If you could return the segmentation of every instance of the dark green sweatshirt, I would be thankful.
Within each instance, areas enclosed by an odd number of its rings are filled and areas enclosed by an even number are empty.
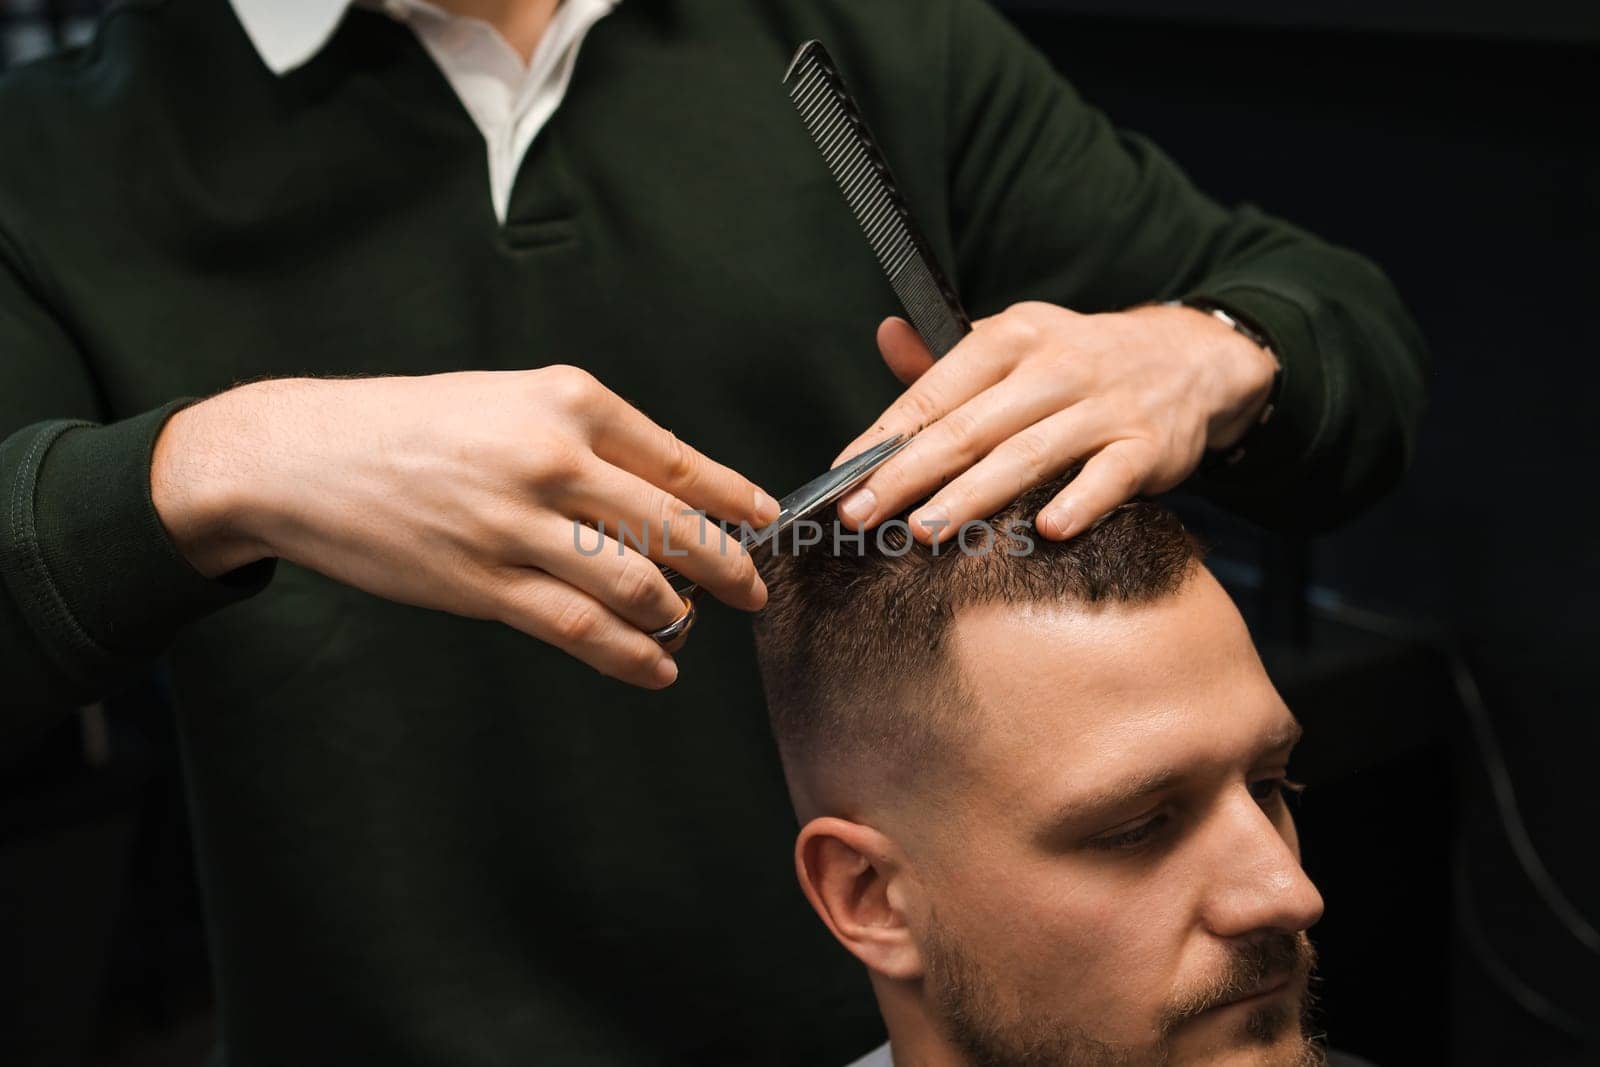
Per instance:
[[[1247,207],[1229,210],[1204,197],[1147,141],[1117,132],[980,0],[627,0],[591,32],[566,99],[521,166],[505,226],[492,212],[482,136],[409,28],[358,8],[310,64],[280,79],[266,70],[223,0],[135,0],[113,11],[89,49],[11,73],[0,88],[0,742],[47,715],[110,693],[168,657],[192,802],[227,1056],[233,1064],[844,1063],[881,1036],[864,974],[810,913],[791,875],[793,823],[768,729],[745,616],[714,604],[702,614],[676,686],[657,694],[629,689],[506,627],[385,602],[289,564],[266,561],[208,582],[177,556],[149,502],[151,442],[174,405],[258,376],[408,374],[577,363],[701,450],[781,493],[815,474],[899,392],[875,351],[873,331],[897,303],[779,83],[796,44],[821,38],[853,85],[928,236],[975,316],[1030,298],[1096,312],[1184,294],[1209,296],[1267,331],[1287,366],[1281,411],[1243,463],[1198,488],[1269,525],[1320,527],[1360,508],[1394,482],[1408,460],[1423,396],[1423,346],[1394,292],[1373,264]]]

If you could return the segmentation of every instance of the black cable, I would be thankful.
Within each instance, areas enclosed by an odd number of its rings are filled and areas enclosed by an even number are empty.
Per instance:
[[[1452,655],[1452,671],[1463,705],[1467,710],[1507,837],[1520,865],[1546,904],[1576,940],[1594,953],[1600,954],[1600,933],[1569,899],[1545,865],[1530,836],[1520,813],[1511,776],[1493,729],[1493,725],[1475,678],[1458,652]]]
[[[1502,829],[1523,873],[1562,928],[1584,947],[1600,955],[1600,931],[1572,902],[1543,861],[1522,818],[1513,780],[1479,684],[1457,642],[1442,630],[1349,605],[1331,591],[1313,590],[1309,597],[1322,612],[1342,623],[1382,636],[1426,645],[1444,655],[1450,666],[1452,680],[1488,781]],[[1458,923],[1475,958],[1498,988],[1532,1016],[1579,1041],[1600,1043],[1600,1031],[1592,1030],[1537,989],[1496,955],[1479,920],[1466,867],[1467,835],[1465,825],[1460,829],[1453,878],[1460,908]]]
[[[1495,953],[1478,917],[1465,860],[1466,836],[1464,832],[1459,837],[1456,859],[1453,864],[1453,875],[1459,908],[1457,924],[1464,936],[1469,949],[1495,985],[1528,1013],[1547,1025],[1581,1041],[1600,1041],[1600,1032],[1588,1032],[1578,1020],[1530,985]]]
[[[1571,901],[1548,870],[1528,832],[1517,801],[1514,784],[1479,685],[1457,643],[1437,630],[1346,604],[1333,594],[1314,591],[1311,598],[1318,608],[1339,621],[1383,636],[1425,644],[1447,657],[1456,691],[1466,716],[1493,795],[1500,822],[1519,865],[1542,900],[1569,934],[1589,951],[1600,954],[1600,931]]]

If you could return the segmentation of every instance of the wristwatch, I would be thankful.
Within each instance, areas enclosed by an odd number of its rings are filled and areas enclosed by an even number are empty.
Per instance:
[[[1283,364],[1273,346],[1264,333],[1232,312],[1205,298],[1185,298],[1161,302],[1166,306],[1188,307],[1209,314],[1267,352],[1274,360],[1275,372],[1267,400],[1257,420],[1236,443],[1225,451],[1209,451],[1202,462],[1201,470],[1232,466],[1241,461],[1258,436],[1260,429],[1269,422],[1276,411],[1284,377]]]

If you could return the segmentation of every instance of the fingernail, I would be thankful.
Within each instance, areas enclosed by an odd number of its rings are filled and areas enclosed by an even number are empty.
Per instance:
[[[1070,508],[1063,506],[1058,506],[1047,511],[1042,517],[1042,521],[1048,526],[1042,531],[1059,539],[1065,539],[1072,534],[1072,512]]]
[[[679,670],[675,660],[670,657],[664,657],[657,663],[654,674],[656,681],[663,686],[672,684],[678,676]]]
[[[755,517],[764,524],[775,520],[780,512],[780,507],[777,501],[762,490],[756,489],[754,499],[754,505]]]
[[[869,518],[876,503],[875,493],[869,489],[862,489],[852,494],[839,504],[838,511],[841,517],[853,522],[863,522]]]
[[[913,520],[918,527],[928,531],[933,540],[937,541],[948,528],[950,523],[948,511],[943,506],[935,506],[927,509],[919,513]]]

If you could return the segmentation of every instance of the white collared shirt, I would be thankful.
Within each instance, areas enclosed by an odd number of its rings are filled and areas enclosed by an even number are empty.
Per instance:
[[[562,0],[527,64],[487,21],[454,14],[423,0],[230,0],[237,17],[266,66],[280,76],[306,63],[328,42],[352,2],[376,8],[409,25],[434,59],[484,137],[487,147],[491,196],[497,217],[504,223],[515,175],[533,140],[555,112],[569,85],[579,47],[590,29],[621,0]]]
[[[885,1043],[849,1065],[847,1067],[894,1067],[890,1042]]]

